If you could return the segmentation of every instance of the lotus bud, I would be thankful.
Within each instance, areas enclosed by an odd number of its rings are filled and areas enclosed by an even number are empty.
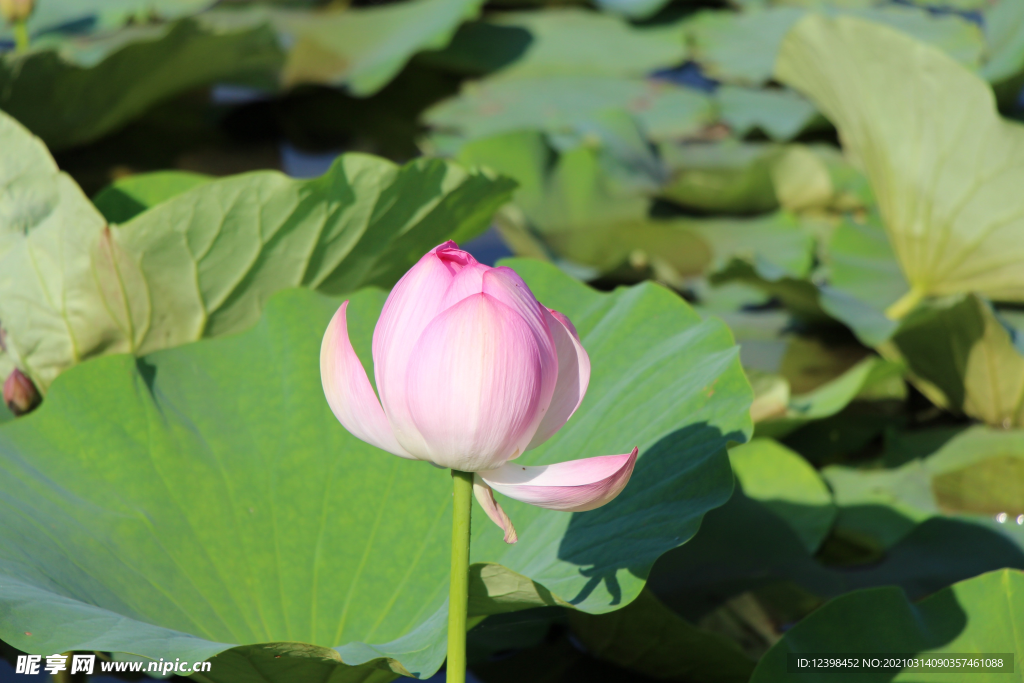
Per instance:
[[[16,417],[28,413],[38,405],[41,399],[39,394],[33,382],[21,370],[15,369],[4,382],[3,389],[3,399],[8,408]]]
[[[0,12],[7,23],[12,24],[20,23],[26,21],[31,14],[34,8],[34,0],[0,0]]]
[[[509,518],[493,495],[495,491],[516,500],[553,510],[586,511],[605,504],[618,495],[628,482],[638,455],[637,448],[626,454],[595,457],[542,466],[521,466],[513,463],[522,453],[543,443],[560,429],[582,403],[590,379],[590,360],[572,323],[565,315],[541,305],[524,281],[511,268],[485,266],[450,241],[430,251],[393,287],[374,330],[372,349],[377,396],[348,338],[345,301],[328,326],[321,348],[321,375],[327,402],[342,425],[357,438],[395,455],[474,474],[473,489],[486,514],[504,530],[507,543],[518,537]]]

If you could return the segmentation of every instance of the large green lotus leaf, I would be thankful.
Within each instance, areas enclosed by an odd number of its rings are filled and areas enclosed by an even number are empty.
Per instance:
[[[497,14],[484,21],[468,24],[459,31],[447,49],[440,53],[426,56],[431,62],[474,73],[494,72],[493,78],[531,78],[556,75],[589,75],[631,77],[642,77],[655,70],[680,64],[686,59],[686,48],[680,24],[650,27],[637,27],[620,18],[579,8],[554,8],[535,12],[513,12]],[[502,47],[495,51],[495,42]]]
[[[744,12],[718,11],[703,11],[686,24],[693,47],[694,57],[711,77],[727,82],[759,86],[772,78],[772,69],[786,34],[808,12],[801,7],[752,8]],[[984,48],[981,32],[977,26],[957,16],[934,17],[924,11],[902,7],[890,6],[858,9],[829,9],[829,13],[851,14],[873,22],[889,25],[922,41],[934,44],[965,64],[977,66]]]
[[[936,404],[1003,428],[1021,426],[1024,422],[1024,358],[1018,344],[1020,332],[1001,320],[990,304],[974,295],[933,300],[921,306],[904,320],[889,342],[882,349],[886,355],[903,358],[919,388]]]
[[[93,199],[93,203],[109,223],[123,223],[155,205],[211,180],[211,176],[190,172],[170,170],[133,175],[119,179],[99,192]]]
[[[458,97],[441,102],[424,113],[423,121],[436,129],[473,139],[527,129],[555,132],[571,129],[609,109],[624,110],[634,115],[652,140],[683,137],[696,132],[714,120],[714,107],[710,98],[693,90],[666,83],[637,78],[597,76],[554,76],[550,77],[484,80],[466,85]]]
[[[461,23],[478,15],[483,0],[413,0],[384,6],[340,9],[327,8],[321,11],[281,11],[274,14],[274,22],[292,44],[282,76],[285,85],[312,83],[332,85],[346,85],[350,92],[359,96],[370,96],[386,85],[418,51],[445,48]]]
[[[53,149],[89,142],[122,126],[157,103],[189,89],[218,82],[267,77],[280,67],[282,56],[275,33],[263,22],[236,18],[233,13],[203,15],[168,24],[130,26],[110,35],[88,38],[68,38],[52,48],[38,48],[22,55],[8,53],[0,56],[0,108],[26,125]]]
[[[730,462],[738,482],[747,497],[760,502],[790,525],[810,553],[816,552],[829,531],[836,516],[836,509],[828,487],[817,472],[804,458],[773,440],[759,438],[730,450]]]
[[[981,683],[1021,680],[1019,665],[1024,649],[1024,573],[1004,568],[956,584],[914,605],[899,588],[881,588],[840,597],[822,607],[789,630],[759,663],[751,679],[752,683],[767,683],[792,680],[794,675],[788,672],[787,655],[814,653],[900,653],[941,656],[946,653],[974,653],[979,656],[995,653],[1011,654],[1016,661],[1003,673],[971,672],[969,680]],[[938,673],[921,668],[904,671],[864,668],[856,671],[844,670],[843,678],[858,681],[905,681],[926,682],[968,678],[960,673]],[[832,670],[802,671],[801,680],[818,682],[835,681],[838,677]]]
[[[862,164],[871,182],[890,241],[912,291],[888,310],[891,317],[902,318],[923,296],[975,291],[1010,300],[1024,299],[1024,278],[1018,265],[1024,257],[1019,194],[1014,191],[1022,172],[1017,160],[1024,145],[1024,128],[999,118],[990,88],[980,79],[935,48],[920,43],[896,31],[851,18],[808,17],[787,37],[776,67],[776,77],[810,96],[839,129],[846,151]]]
[[[79,650],[123,651],[151,658],[213,659],[212,680],[294,681],[292,668],[305,666],[334,681],[364,680],[372,671],[342,667],[366,663],[429,677],[443,660],[451,484],[448,472],[386,454],[352,437],[334,418],[323,398],[318,369],[320,336],[339,302],[302,289],[276,295],[258,326],[241,334],[157,352],[140,359],[122,355],[99,358],[63,374],[39,411],[0,428],[0,499],[5,510],[0,549],[0,638],[27,652]],[[473,527],[472,612],[482,615],[542,604],[569,604],[591,613],[609,612],[634,600],[657,556],[691,538],[705,512],[728,499],[732,482],[725,447],[747,437],[750,394],[728,331],[720,322],[702,320],[675,294],[650,283],[604,295],[584,287],[550,265],[527,261],[511,261],[541,300],[573,319],[594,366],[587,398],[573,419],[547,443],[520,458],[533,465],[640,447],[641,454],[630,484],[614,502],[594,512],[567,514],[502,500],[519,531],[520,543],[509,547],[478,509]],[[385,293],[368,289],[351,297],[348,331],[365,365]]]
[[[191,15],[211,6],[215,0],[35,0],[33,11],[27,22],[28,31],[33,35],[64,29],[69,29],[77,33],[87,28],[90,32],[106,31],[118,28],[129,22],[144,23],[156,20],[171,20]],[[6,22],[0,26],[0,40],[13,41],[13,30]]]
[[[684,681],[700,681],[704,683],[747,683],[755,664],[730,638],[694,626],[660,602],[649,590],[645,590],[633,603],[611,614],[592,615],[581,612],[570,612],[569,621],[573,633],[589,654],[655,680]]]
[[[350,291],[367,284],[389,286],[429,248],[450,237],[465,240],[485,229],[494,211],[509,198],[514,183],[439,160],[417,160],[401,168],[380,158],[357,154],[342,156],[324,177],[305,181],[292,180],[277,172],[258,172],[210,181],[160,204],[119,226],[110,226],[67,175],[59,172],[42,143],[7,116],[0,115],[0,144],[11,151],[0,165],[0,215],[5,216],[0,235],[0,318],[7,333],[6,346],[20,367],[44,390],[59,372],[88,357],[112,352],[146,353],[160,348],[243,329],[257,321],[264,302],[274,291],[300,285],[331,293]]]

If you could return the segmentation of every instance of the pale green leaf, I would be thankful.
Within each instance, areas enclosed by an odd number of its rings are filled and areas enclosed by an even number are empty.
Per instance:
[[[1024,177],[1024,127],[1000,118],[988,85],[940,51],[889,29],[851,18],[828,19],[809,16],[786,39],[775,71],[778,78],[808,95],[837,126],[847,151],[863,166],[871,182],[890,241],[912,291],[888,310],[892,317],[901,317],[923,296],[975,291],[997,298],[1024,299],[1024,275],[1018,265],[1024,257],[1024,212],[1015,189]]]

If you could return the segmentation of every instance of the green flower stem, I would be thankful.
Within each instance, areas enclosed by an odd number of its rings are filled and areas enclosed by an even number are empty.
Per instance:
[[[25,20],[13,22],[12,28],[15,39],[15,48],[16,52],[24,52],[28,50],[30,42],[29,34],[27,28],[27,24]]]
[[[473,473],[452,470],[453,486],[453,515],[451,569],[448,633],[447,666],[447,683],[464,683],[466,675],[466,645],[471,514],[471,505],[473,482]]]

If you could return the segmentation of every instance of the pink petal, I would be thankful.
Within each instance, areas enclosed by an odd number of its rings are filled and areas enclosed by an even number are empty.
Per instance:
[[[520,466],[513,462],[496,469],[478,472],[478,476],[493,489],[513,499],[548,509],[577,512],[591,510],[610,502],[624,489],[632,473],[639,451],[635,447],[630,454],[601,456],[543,466]]]
[[[326,331],[322,342],[320,360],[322,383],[325,395],[334,414],[344,427],[356,437],[381,449],[405,458],[415,459],[398,442],[373,389],[362,365],[351,344],[347,331],[346,311],[349,302],[345,301],[334,315]]]
[[[376,381],[382,404],[397,439],[408,452],[423,456],[426,450],[421,436],[414,425],[405,401],[406,373],[413,347],[425,328],[443,309],[443,297],[452,281],[468,261],[459,255],[472,256],[460,251],[449,241],[430,251],[400,279],[388,296],[374,331],[372,351]]]
[[[484,291],[517,312],[532,330],[541,354],[542,385],[537,411],[530,426],[524,433],[522,441],[516,444],[516,456],[529,449],[536,433],[547,418],[557,386],[561,360],[554,332],[556,325],[550,324],[548,310],[538,302],[530,289],[517,273],[506,267],[499,267],[488,271],[483,279]]]
[[[504,531],[504,541],[508,544],[514,544],[518,541],[517,533],[509,517],[494,498],[493,491],[478,475],[474,475],[474,493],[477,500],[489,518]]]
[[[550,406],[526,450],[539,446],[559,430],[577,410],[585,395],[589,384],[591,368],[589,357],[579,339],[576,329],[565,315],[550,309],[544,309],[548,326],[552,331],[558,356],[558,375]]]
[[[536,425],[535,418],[543,392],[542,355],[533,331],[518,313],[489,295],[481,293],[466,298],[437,317],[430,323],[417,342],[408,364],[407,405],[416,429],[422,435],[426,453],[423,457],[438,465],[466,471],[496,468],[518,454],[517,449],[529,442]]]

